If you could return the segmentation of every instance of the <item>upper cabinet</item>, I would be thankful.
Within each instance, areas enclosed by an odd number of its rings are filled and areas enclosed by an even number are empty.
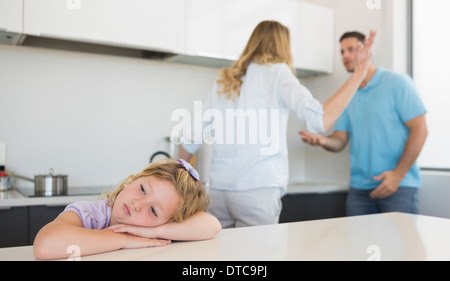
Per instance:
[[[276,20],[287,26],[290,30],[293,60],[298,76],[307,76],[332,72],[334,51],[333,36],[334,17],[332,9],[300,0],[0,0],[0,33],[7,33],[5,38],[11,38],[11,31],[30,35],[117,46],[175,54],[167,59],[172,61],[221,67],[229,65],[239,57],[256,25],[263,20]]]
[[[23,17],[22,13],[23,7],[23,2],[20,0],[0,0],[0,30],[9,32],[13,32],[22,33],[22,21]]]
[[[297,69],[299,75],[310,72],[319,73],[333,73],[334,54],[336,45],[334,43],[334,12],[332,9],[305,2],[291,0],[292,6],[292,10],[290,14],[290,22],[285,23],[290,27],[291,43],[294,65]]]
[[[24,34],[89,42],[115,45],[119,46],[176,53],[184,53],[185,45],[185,0],[62,0],[24,0]]]
[[[300,76],[322,73],[331,73],[333,69],[333,55],[334,51],[333,36],[333,10],[331,9],[298,0],[188,0],[187,5],[186,42],[186,55],[202,58],[213,58],[226,61],[235,60],[239,57],[256,25],[263,20],[276,20],[288,27],[290,31],[292,52],[294,65]]]

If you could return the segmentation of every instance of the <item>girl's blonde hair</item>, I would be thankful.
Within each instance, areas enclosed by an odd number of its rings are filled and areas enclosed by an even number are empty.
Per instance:
[[[205,211],[209,205],[210,201],[209,197],[201,181],[194,179],[190,173],[177,161],[172,159],[168,159],[155,162],[146,167],[145,169],[135,175],[131,175],[121,182],[118,187],[110,192],[105,193],[104,196],[109,201],[109,205],[112,206],[118,194],[132,182],[141,177],[154,176],[162,180],[170,181],[174,185],[176,190],[180,195],[182,199],[174,216],[172,221],[177,222],[181,222],[192,215],[199,211]]]
[[[223,68],[219,73],[217,82],[220,87],[219,94],[226,94],[228,98],[235,98],[239,96],[242,83],[242,78],[246,73],[248,65],[252,62],[263,64],[286,63],[294,73],[291,51],[289,29],[283,25],[276,21],[263,21],[256,26],[240,58],[229,68]]]

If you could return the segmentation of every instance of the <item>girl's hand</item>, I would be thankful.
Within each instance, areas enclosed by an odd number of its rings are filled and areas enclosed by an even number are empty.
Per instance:
[[[149,227],[121,224],[113,225],[106,229],[118,234],[129,235],[140,238],[151,239],[165,239],[179,241],[194,241],[212,239],[220,232],[221,228],[220,222],[214,216],[203,211],[199,211],[182,222],[178,223],[174,222],[170,222],[153,227]]]
[[[157,236],[156,229],[151,227],[146,227],[130,225],[122,224],[116,224],[109,227],[107,228],[110,230],[116,233],[127,233],[136,236],[146,238],[158,238]]]
[[[160,247],[165,246],[171,243],[171,240],[150,238],[145,238],[132,235],[128,234],[123,234],[126,235],[125,242],[123,248],[126,249],[146,248],[149,247]]]
[[[122,224],[118,224],[109,227],[104,230],[115,232],[113,233],[121,234],[124,239],[123,248],[134,249],[132,248],[137,248],[156,247],[165,246],[171,243],[171,240],[165,239],[158,239],[152,232],[153,228],[140,227],[136,226]]]

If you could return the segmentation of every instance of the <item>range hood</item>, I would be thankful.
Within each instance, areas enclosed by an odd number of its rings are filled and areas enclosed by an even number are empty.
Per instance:
[[[221,58],[209,56],[202,56],[180,55],[172,55],[164,59],[165,61],[177,63],[196,65],[211,67],[215,68],[230,67],[234,61],[230,59],[225,58]],[[300,78],[305,78],[329,74],[324,71],[320,70],[308,69],[300,68],[296,68],[296,76]]]
[[[18,33],[10,32],[2,30],[0,30],[0,44],[14,45],[18,45],[22,44],[26,36],[26,35]]]

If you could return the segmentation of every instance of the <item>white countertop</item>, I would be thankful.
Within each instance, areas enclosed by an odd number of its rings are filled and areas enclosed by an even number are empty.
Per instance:
[[[8,191],[0,191],[0,209],[4,209],[13,207],[28,206],[42,205],[49,206],[64,206],[77,201],[91,201],[98,200],[101,194],[85,195],[57,196],[51,197],[29,197],[25,196],[17,190],[10,190]]]
[[[349,187],[348,183],[344,182],[293,182],[287,185],[287,194],[311,193],[315,193],[322,194],[336,192],[349,192]]]
[[[301,222],[262,226],[227,229],[222,230],[214,239],[204,241],[186,242],[173,242],[169,246],[139,249],[129,249],[89,256],[81,257],[81,260],[116,260],[211,261],[270,261],[299,260],[359,260],[363,261],[373,259],[389,261],[396,260],[450,260],[450,220],[446,219],[426,216],[397,213],[380,214]],[[4,248],[0,249],[0,260],[35,260],[31,246]]]
[[[0,191],[0,209],[23,206],[43,205],[50,206],[60,206],[67,205],[73,202],[80,201],[93,201],[99,199],[99,195],[87,195],[67,196],[45,197],[29,197],[25,196],[16,190],[12,190],[8,191]],[[321,194],[333,192],[346,192],[349,188],[346,183],[332,182],[299,182],[289,184],[287,188],[287,194],[312,193],[317,193]],[[100,187],[94,187],[98,189]],[[108,187],[104,187],[105,190]]]

